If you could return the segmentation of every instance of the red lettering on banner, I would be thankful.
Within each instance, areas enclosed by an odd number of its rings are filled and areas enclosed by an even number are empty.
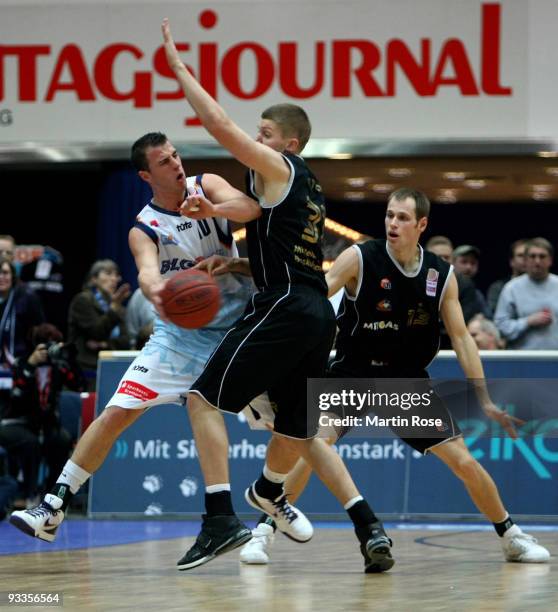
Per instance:
[[[64,47],[60,53],[44,101],[51,102],[54,98],[56,91],[75,91],[80,101],[91,101],[96,99],[88,77],[86,65],[81,51],[78,46],[72,44]],[[72,78],[71,82],[61,83],[62,74],[66,66]]]
[[[316,43],[316,56],[314,69],[315,79],[314,84],[307,88],[301,88],[297,81],[298,52],[297,43],[280,43],[279,48],[279,79],[281,88],[284,93],[292,98],[303,99],[309,98],[315,96],[322,90],[324,81],[325,47],[325,43],[320,41]]]
[[[499,84],[500,70],[500,31],[501,9],[500,5],[496,4],[485,4],[482,10],[483,15],[482,22],[482,47],[481,70],[481,77],[482,89],[486,94],[507,96],[511,95],[512,91],[511,87],[503,87]]]
[[[137,59],[141,59],[143,55],[142,51],[133,45],[119,43],[111,45],[99,53],[95,62],[94,73],[95,81],[99,90],[106,98],[118,101],[134,100],[134,106],[138,108],[148,108],[152,106],[152,75],[148,72],[136,72],[134,75],[134,86],[132,90],[126,93],[118,92],[114,85],[114,65],[117,58],[120,54],[126,52],[130,53]]]
[[[333,41],[333,97],[351,97],[351,76],[353,51],[357,50],[362,58],[360,64],[354,72],[366,97],[380,97],[384,95],[377,83],[370,73],[379,66],[381,57],[380,51],[376,44],[363,40],[353,40],[351,41]]]
[[[197,54],[197,67],[186,65],[211,95],[218,100],[220,87],[238,99],[249,100],[264,96],[275,84],[291,99],[310,99],[323,93],[337,99],[361,95],[368,98],[396,96],[398,87],[404,78],[420,98],[438,95],[441,88],[456,88],[462,96],[512,96],[512,87],[501,85],[501,32],[502,8],[500,3],[486,3],[482,6],[479,51],[481,64],[476,75],[470,60],[471,52],[462,40],[454,37],[446,39],[438,53],[434,52],[431,38],[420,38],[420,51],[414,54],[409,42],[393,38],[382,47],[370,39],[314,41],[313,58],[301,58],[301,47],[298,42],[280,41],[275,50],[255,41],[241,41],[226,49],[221,49],[216,41],[204,41],[199,43],[177,42],[179,52]],[[102,98],[119,102],[132,101],[135,108],[152,108],[154,100],[181,100],[183,94],[167,61],[162,47],[157,48],[152,58],[150,68],[133,71],[132,87],[127,91],[118,86],[116,64],[124,54],[130,55],[137,61],[144,60],[146,53],[134,44],[120,42],[108,45],[100,50],[90,68],[79,45],[73,44],[64,45],[55,59],[51,74],[39,79],[38,71],[45,64],[36,60],[40,56],[51,56],[51,47],[46,45],[0,45],[0,102],[5,98],[5,63],[13,58],[17,63],[18,83],[17,102],[53,101],[60,92],[74,92],[80,102]],[[209,30],[217,26],[218,17],[214,10],[203,10],[197,20],[201,28]],[[171,90],[154,90],[154,76],[173,80]],[[255,63],[254,78],[249,86],[244,79],[246,61]],[[306,84],[302,84],[301,66],[306,63],[312,67]],[[201,121],[195,116],[185,118],[186,126],[199,126]],[[37,91],[38,82],[49,82],[43,99]],[[330,92],[324,92],[325,73],[330,68]]]
[[[125,394],[138,399],[145,401],[155,399],[159,394],[141,384],[133,381],[125,380],[122,383],[122,384],[117,393]]]
[[[4,45],[0,45],[0,100],[4,100],[4,56],[15,55],[18,59],[18,72],[19,92],[18,90],[19,101],[31,102],[35,102],[37,98],[36,86],[37,82],[37,57],[40,55],[50,55],[51,46],[43,45],[13,46]]]

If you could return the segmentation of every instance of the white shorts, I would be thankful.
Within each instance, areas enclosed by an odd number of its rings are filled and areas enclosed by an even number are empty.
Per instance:
[[[192,384],[202,372],[206,362],[225,332],[206,335],[200,343],[198,337],[186,344],[191,350],[178,352],[168,346],[167,337],[163,334],[156,332],[146,344],[140,353],[130,365],[119,383],[115,393],[106,405],[129,409],[143,409],[160,404],[169,403],[185,405],[187,394]]]

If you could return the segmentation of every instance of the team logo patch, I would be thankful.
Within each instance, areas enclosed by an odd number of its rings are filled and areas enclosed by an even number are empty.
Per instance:
[[[157,397],[158,393],[136,382],[128,380],[124,380],[121,386],[118,390],[118,393],[124,394],[144,401],[151,400]]]
[[[438,283],[439,273],[436,269],[430,268],[428,270],[426,282],[426,295],[431,297],[435,297]]]
[[[392,305],[390,301],[386,299],[379,301],[376,307],[376,309],[382,312],[388,312],[392,310]]]
[[[157,220],[154,219],[150,221],[150,226],[157,227],[159,227],[159,224]]]
[[[161,237],[161,241],[163,245],[176,245],[178,244],[171,234],[167,234],[169,235],[164,235]]]
[[[389,278],[383,278],[380,283],[381,288],[385,290],[391,290],[392,287],[391,282]]]

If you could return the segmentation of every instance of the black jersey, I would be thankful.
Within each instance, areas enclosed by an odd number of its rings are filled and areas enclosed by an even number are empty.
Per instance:
[[[386,240],[370,240],[363,244],[353,246],[359,250],[361,261],[356,299],[345,294],[337,319],[339,332],[336,343],[337,352],[336,361],[342,359],[344,363],[366,366],[379,366],[424,368],[432,361],[439,349],[440,333],[439,309],[451,269],[450,265],[435,255],[421,249],[421,265],[415,274],[407,274],[387,252]]]
[[[255,284],[261,289],[290,284],[314,287],[327,295],[327,286],[322,267],[323,260],[322,241],[325,217],[325,209],[324,198],[319,183],[300,156],[284,152],[284,158],[291,168],[291,175],[286,194],[278,204],[267,206],[262,203],[262,216],[246,224],[248,255]],[[249,171],[247,193],[258,200],[255,192],[253,171]]]

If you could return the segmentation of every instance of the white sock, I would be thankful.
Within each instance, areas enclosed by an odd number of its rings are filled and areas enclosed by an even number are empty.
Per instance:
[[[348,510],[352,507],[358,502],[364,499],[363,498],[363,497],[359,495],[351,499],[344,505],[344,509],[347,511]]]
[[[90,478],[91,474],[86,471],[70,460],[68,460],[65,465],[59,477],[56,482],[63,484],[68,485],[72,494],[76,494],[80,487]]]
[[[521,533],[523,533],[522,532],[521,528],[517,525],[515,524],[510,527],[510,528],[506,530],[503,536],[507,538],[512,537]]]
[[[263,469],[263,476],[269,481],[273,483],[280,484],[284,483],[286,479],[288,474],[282,474],[272,471],[268,467],[266,462]]]
[[[231,491],[231,488],[230,483],[221,483],[223,484],[218,484],[207,486],[205,490],[207,494],[211,494],[226,491]]]

